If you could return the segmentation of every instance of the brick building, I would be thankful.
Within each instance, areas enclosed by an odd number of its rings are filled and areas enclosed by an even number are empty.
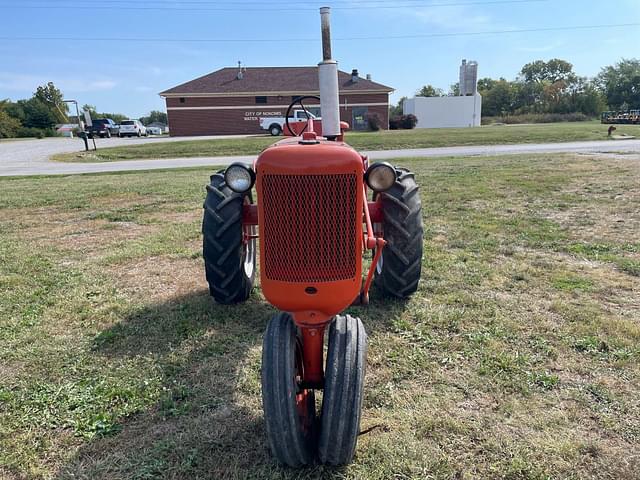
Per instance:
[[[170,134],[174,136],[185,136],[260,133],[259,117],[283,117],[289,104],[297,97],[305,95],[319,95],[318,74],[317,67],[255,67],[251,68],[225,68],[159,93],[166,101]],[[378,114],[383,128],[388,128],[389,95],[394,89],[361,77],[355,69],[351,74],[339,71],[340,114],[342,120],[348,122],[355,131],[367,129],[366,117],[370,114]],[[311,100],[304,104],[309,106],[318,105],[317,101]],[[317,115],[319,107],[308,108]]]

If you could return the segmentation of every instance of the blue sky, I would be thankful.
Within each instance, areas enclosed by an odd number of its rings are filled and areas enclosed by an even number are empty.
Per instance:
[[[55,0],[0,0],[0,98],[28,98],[37,85],[52,81],[70,98],[96,105],[99,111],[121,112],[136,118],[153,109],[165,109],[158,92],[241,60],[246,66],[276,66],[315,65],[321,58],[317,7],[325,3],[333,8],[334,55],[343,70],[358,68],[361,74],[371,73],[375,80],[397,89],[391,100],[410,95],[427,82],[444,89],[456,81],[461,58],[479,61],[479,76],[514,78],[523,64],[536,59],[563,58],[573,63],[578,74],[593,77],[602,67],[625,57],[640,57],[639,26],[634,27],[405,39],[384,38],[389,36],[416,35],[591,25],[640,23],[640,0],[547,0],[518,3],[491,3],[487,0],[410,0],[384,3],[380,0],[339,0],[324,2],[291,1],[139,0]],[[265,41],[212,43],[159,41],[160,39],[261,39]],[[154,38],[153,42],[119,41],[81,41],[80,38]],[[14,37],[73,37],[79,40],[18,40]],[[351,37],[380,37],[368,40],[339,40]],[[108,7],[96,10],[84,8],[91,4]],[[279,41],[305,38],[313,41]],[[456,4],[447,6],[429,6],[442,3]],[[371,8],[388,5],[394,8]]]

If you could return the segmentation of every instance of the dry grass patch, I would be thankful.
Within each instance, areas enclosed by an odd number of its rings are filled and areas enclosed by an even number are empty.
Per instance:
[[[122,265],[118,264],[109,266],[107,270],[117,288],[128,296],[146,302],[158,303],[168,301],[173,297],[179,297],[184,296],[194,291],[201,291],[208,288],[204,277],[201,260],[188,258],[167,256],[148,257]]]
[[[572,202],[562,203],[545,212],[547,216],[570,230],[574,237],[589,241],[595,239],[600,242],[609,242],[638,244],[638,237],[636,232],[640,231],[640,219],[637,215],[637,207],[640,202],[640,186],[637,181],[640,171],[640,163],[637,159],[624,156],[618,156],[614,158],[609,157],[592,159],[587,165],[571,165],[567,172],[577,174],[574,181],[562,188],[559,197],[573,198]]]

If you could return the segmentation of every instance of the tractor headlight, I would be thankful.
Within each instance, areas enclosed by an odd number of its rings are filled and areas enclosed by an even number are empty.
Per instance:
[[[224,176],[225,182],[230,189],[238,193],[244,193],[249,191],[253,187],[255,180],[255,174],[251,168],[241,163],[235,163],[226,168]]]
[[[382,192],[391,188],[394,184],[396,180],[396,172],[394,167],[388,163],[384,162],[371,164],[365,174],[365,181],[371,189],[377,192]]]

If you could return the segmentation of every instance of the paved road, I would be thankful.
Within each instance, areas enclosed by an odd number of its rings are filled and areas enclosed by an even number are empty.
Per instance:
[[[144,160],[98,163],[63,163],[51,162],[47,158],[53,148],[57,152],[77,150],[77,146],[65,142],[76,142],[80,140],[58,139],[0,143],[0,176],[55,174],[70,174],[159,169],[223,165],[236,161],[252,162],[255,156],[226,157],[206,157]],[[362,152],[374,160],[381,160],[404,157],[483,156],[534,153],[614,153],[618,152],[631,153],[640,155],[640,140],[621,140],[619,141],[600,141],[542,144],[530,144],[409,149],[368,152]],[[168,138],[166,139],[119,139],[101,140],[102,146],[133,142],[138,143],[183,140]],[[48,142],[60,142],[59,144]]]

